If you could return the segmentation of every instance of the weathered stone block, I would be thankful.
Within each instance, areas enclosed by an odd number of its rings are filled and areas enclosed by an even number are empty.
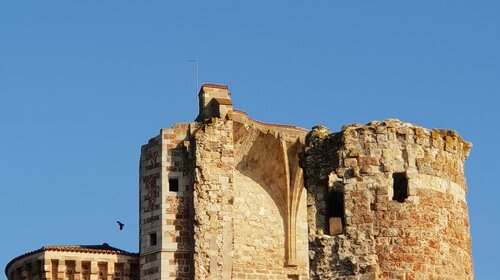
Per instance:
[[[342,221],[340,217],[330,217],[329,220],[329,235],[334,236],[334,235],[338,235],[343,233],[343,228]]]

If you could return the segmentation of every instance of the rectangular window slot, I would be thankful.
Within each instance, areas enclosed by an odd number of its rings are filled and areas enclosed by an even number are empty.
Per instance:
[[[177,178],[169,178],[169,191],[174,192],[178,192],[179,188],[179,179]]]
[[[154,233],[150,233],[149,236],[149,244],[150,246],[154,246],[157,245],[157,236],[155,231]]]
[[[393,176],[393,195],[392,200],[395,201],[402,203],[408,198],[408,180],[405,173],[394,173]]]
[[[345,224],[344,218],[345,214],[344,203],[344,195],[342,186],[339,184],[328,191],[327,210],[327,222],[326,220],[327,233],[332,236],[342,234],[343,232],[343,228]]]

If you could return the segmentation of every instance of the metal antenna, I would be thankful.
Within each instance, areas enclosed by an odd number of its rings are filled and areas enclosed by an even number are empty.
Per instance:
[[[195,93],[197,96],[198,86],[198,82],[199,74],[198,63],[196,59],[189,59],[188,62],[191,62],[195,64],[195,74],[196,80],[195,89]]]

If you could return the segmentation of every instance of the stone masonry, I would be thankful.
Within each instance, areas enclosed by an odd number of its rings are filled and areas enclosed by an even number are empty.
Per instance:
[[[204,83],[199,93],[199,113],[194,122],[176,124],[168,129],[162,129],[141,148],[139,175],[139,254],[128,253],[105,244],[92,246],[48,246],[13,259],[4,270],[9,280],[34,279],[56,279],[95,280],[99,279],[186,280],[265,279],[273,280],[326,279],[357,280],[395,279],[408,280],[439,280],[474,279],[464,171],[464,163],[472,146],[454,131],[436,129],[430,130],[393,119],[343,126],[341,131],[332,133],[323,126],[316,126],[310,131],[294,126],[263,123],[252,119],[245,113],[234,109],[228,86]]]
[[[471,146],[453,131],[429,130],[395,120],[345,126],[340,132],[332,133],[319,125],[309,132],[294,126],[267,124],[252,120],[243,112],[234,109],[227,86],[204,84],[200,91],[199,113],[195,122],[175,125],[169,129],[163,129],[142,148],[140,165],[140,263],[141,279],[429,279],[473,279],[465,181],[463,165]]]
[[[41,248],[22,255],[15,258],[6,265],[5,272],[9,280],[57,280],[61,279],[74,280],[99,280],[103,279],[124,280],[139,280],[138,254],[124,251],[110,246],[106,243],[100,245],[61,245],[45,246]]]
[[[308,195],[308,222],[311,278],[318,279],[473,279],[470,239],[467,206],[465,198],[466,186],[463,171],[463,163],[472,145],[461,139],[455,131],[429,130],[395,120],[387,120],[363,125],[357,124],[343,127],[339,133],[331,133],[323,127],[315,127],[306,138],[306,146],[300,162],[305,171],[305,178]],[[332,227],[337,225],[328,221],[340,220],[340,234],[331,235]],[[337,210],[333,204],[339,203],[338,196],[342,205]]]

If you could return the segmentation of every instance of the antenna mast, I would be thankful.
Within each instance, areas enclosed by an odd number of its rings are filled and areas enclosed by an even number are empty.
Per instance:
[[[190,62],[194,63],[195,67],[195,76],[196,80],[195,83],[196,81],[195,88],[195,95],[199,94],[198,93],[198,89],[199,85],[198,80],[199,82],[199,74],[198,63],[196,59],[189,59],[188,62]]]

